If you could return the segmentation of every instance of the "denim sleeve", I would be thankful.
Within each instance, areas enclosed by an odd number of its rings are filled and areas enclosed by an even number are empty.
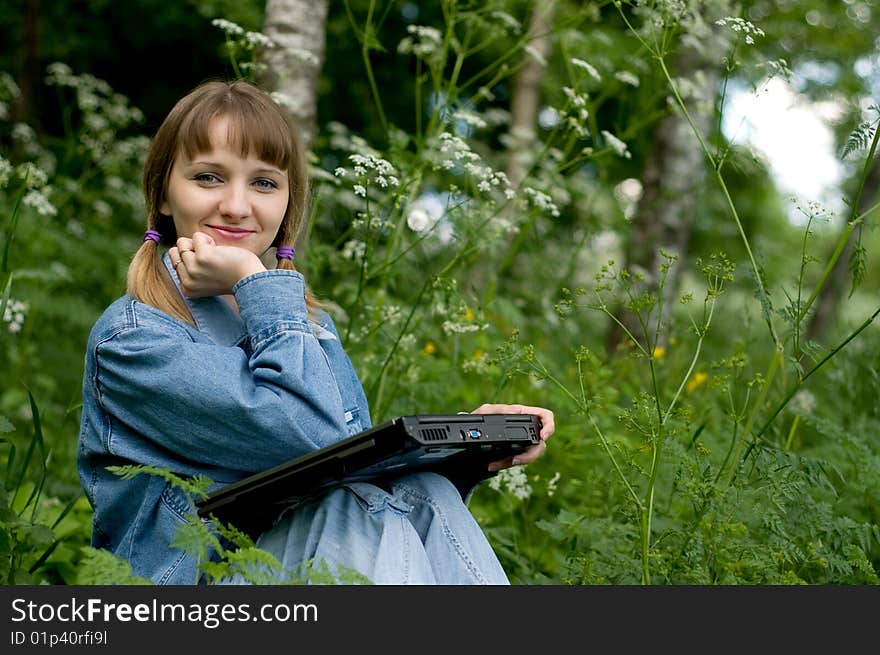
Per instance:
[[[180,459],[246,474],[263,470],[347,436],[342,399],[328,357],[308,325],[302,276],[292,272],[288,275],[260,273],[244,278],[233,289],[253,349],[250,358],[242,348],[221,346],[195,338],[183,325],[148,307],[130,308],[127,326],[96,344],[96,384],[99,401],[112,421],[104,444],[111,453],[137,460],[138,438],[152,442],[141,446],[168,452],[170,466]],[[114,430],[113,421],[118,421],[123,429]],[[113,438],[122,433],[129,438]]]

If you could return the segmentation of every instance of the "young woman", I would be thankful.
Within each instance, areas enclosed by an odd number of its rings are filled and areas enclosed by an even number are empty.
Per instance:
[[[92,328],[86,352],[78,471],[94,512],[92,543],[129,560],[134,572],[162,585],[203,583],[194,557],[171,545],[185,515],[194,511],[183,493],[158,476],[140,475],[126,480],[107,470],[110,465],[141,464],[160,466],[183,476],[206,475],[220,487],[356,433],[371,425],[366,397],[332,321],[313,298],[293,264],[293,245],[304,219],[307,195],[307,169],[303,149],[285,115],[266,93],[245,81],[204,83],[178,101],[158,130],[145,163],[144,180],[148,230],[129,268],[127,294],[111,304]],[[257,543],[290,569],[310,561],[356,570],[378,584],[506,584],[506,575],[463,499],[475,483],[456,486],[436,473],[406,474],[383,487],[365,483],[348,484],[284,511]],[[532,413],[542,417],[542,440],[554,432],[553,415],[548,409],[518,405],[482,405],[475,413]],[[546,449],[544,440],[512,460],[492,463],[489,470],[531,462]],[[263,261],[273,248],[277,264],[269,271]]]

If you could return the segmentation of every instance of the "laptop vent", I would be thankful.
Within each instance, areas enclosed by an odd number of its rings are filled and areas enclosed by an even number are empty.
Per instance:
[[[445,441],[448,437],[448,429],[444,427],[445,428],[422,428],[419,432],[421,438],[426,441]]]

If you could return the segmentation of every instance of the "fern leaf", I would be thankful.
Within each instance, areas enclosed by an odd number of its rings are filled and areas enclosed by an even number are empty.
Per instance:
[[[124,466],[110,466],[106,469],[125,479],[130,479],[141,474],[147,474],[159,476],[189,495],[200,498],[207,496],[207,491],[213,483],[211,479],[203,475],[198,475],[191,478],[184,478],[173,473],[168,469],[152,465],[126,465]]]
[[[841,154],[841,159],[844,159],[853,152],[867,148],[872,141],[875,129],[870,122],[866,121],[859,125],[856,129],[851,132],[848,138]]]
[[[79,565],[77,580],[77,584],[84,585],[153,585],[152,581],[143,577],[133,575],[130,563],[125,560],[106,550],[85,546],[83,550],[84,555]]]
[[[852,284],[849,294],[850,299],[858,287],[866,277],[867,267],[867,253],[865,247],[857,244],[853,250],[849,262],[849,268],[851,276]]]

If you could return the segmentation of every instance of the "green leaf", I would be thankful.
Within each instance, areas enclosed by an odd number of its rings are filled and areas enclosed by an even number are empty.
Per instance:
[[[84,585],[153,585],[152,581],[141,576],[135,576],[132,572],[130,563],[108,551],[87,546],[82,549],[83,555],[77,577],[77,584]]]

